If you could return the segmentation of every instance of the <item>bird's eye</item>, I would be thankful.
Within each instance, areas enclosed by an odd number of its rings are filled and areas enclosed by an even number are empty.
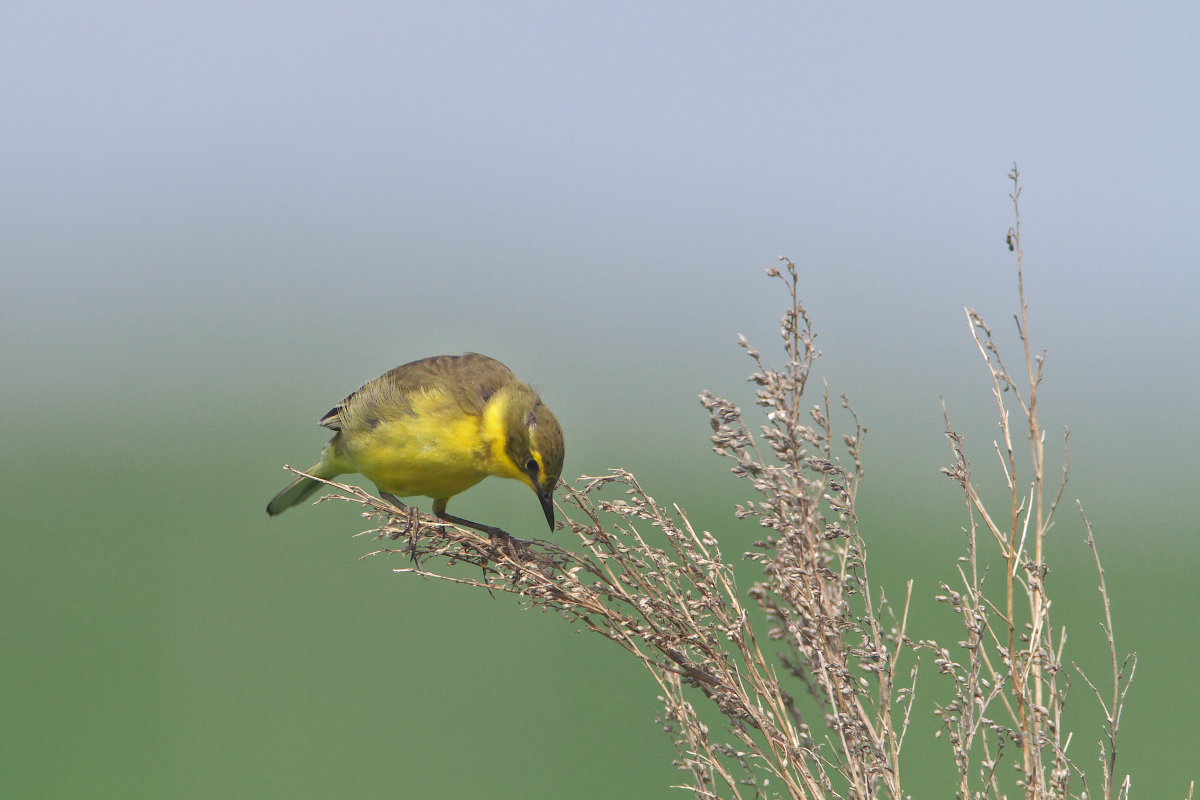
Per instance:
[[[540,470],[540,465],[536,459],[531,459],[526,463],[526,468],[527,472],[537,474]]]

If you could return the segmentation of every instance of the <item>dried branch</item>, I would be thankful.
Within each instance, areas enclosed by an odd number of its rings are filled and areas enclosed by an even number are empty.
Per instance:
[[[1019,173],[1012,169],[1014,221],[1007,240],[1016,256],[1020,310],[1015,319],[1025,368],[1011,371],[986,321],[972,309],[965,310],[970,334],[988,370],[1001,433],[994,443],[1008,493],[1002,509],[984,501],[963,440],[942,408],[954,463],[942,471],[963,489],[966,550],[936,600],[949,606],[965,630],[955,649],[909,635],[912,581],[898,612],[870,579],[867,544],[860,532],[855,503],[864,473],[862,446],[867,431],[844,394],[835,404],[826,385],[814,402],[807,397],[817,358],[816,334],[800,297],[798,269],[789,259],[767,273],[782,282],[790,301],[779,323],[784,366],[773,368],[743,336],[738,339],[754,366],[756,422],[730,401],[705,392],[699,398],[710,417],[712,447],[754,491],[754,500],[736,506],[735,517],[753,520],[766,532],[746,554],[762,573],[748,590],[741,589],[714,533],[696,528],[679,506],[658,503],[626,470],[613,470],[558,489],[560,523],[576,550],[552,541],[489,537],[383,501],[356,487],[329,482],[339,499],[361,504],[383,546],[367,555],[399,554],[412,561],[397,571],[519,598],[611,641],[643,665],[659,688],[659,721],[674,743],[684,788],[699,798],[819,800],[904,798],[900,765],[913,711],[920,651],[931,651],[935,669],[952,682],[952,700],[936,708],[956,772],[958,798],[1005,800],[1015,791],[1032,800],[1080,800],[1090,796],[1087,771],[1073,757],[1065,713],[1071,678],[1063,667],[1067,635],[1052,617],[1044,547],[1068,480],[1067,457],[1053,500],[1046,501],[1045,431],[1038,415],[1045,356],[1032,348],[1021,239]],[[1104,800],[1128,798],[1131,781],[1116,774],[1119,726],[1137,658],[1118,659],[1109,594],[1090,523],[1083,519],[1096,561],[1111,665],[1111,686],[1100,687],[1076,664],[1076,673],[1092,690],[1106,716],[1100,775]],[[988,569],[991,541],[1004,574]],[[799,703],[792,692],[805,692],[812,700]],[[1016,442],[1028,438],[1027,456]]]

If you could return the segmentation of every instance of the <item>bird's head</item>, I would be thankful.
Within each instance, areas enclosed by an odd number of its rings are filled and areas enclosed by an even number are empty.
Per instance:
[[[554,414],[541,401],[533,390],[526,387],[527,391],[518,392],[509,408],[505,453],[515,469],[517,478],[531,487],[538,497],[551,529],[554,525],[553,493],[561,475],[565,450],[563,432]]]

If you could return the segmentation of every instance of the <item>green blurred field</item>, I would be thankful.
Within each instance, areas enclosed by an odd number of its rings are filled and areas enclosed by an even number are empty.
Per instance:
[[[0,796],[13,798],[642,797],[674,797],[671,744],[658,729],[653,683],[614,647],[511,600],[391,573],[403,561],[357,558],[371,547],[352,508],[331,503],[297,509],[270,521],[261,507],[285,478],[279,465],[315,454],[324,433],[310,426],[329,397],[295,400],[310,411],[293,419],[266,404],[267,387],[254,387],[255,405],[237,407],[235,398],[180,398],[140,408],[104,404],[64,416],[28,408],[21,425],[7,426],[11,454],[3,466],[3,640],[6,644]],[[1187,598],[1200,557],[1196,541],[1169,519],[1121,519],[1096,470],[1081,467],[1080,491],[1100,497],[1093,515],[1107,560],[1120,644],[1142,657],[1125,727],[1121,761],[1140,797],[1183,797],[1197,740],[1193,718],[1200,707],[1186,666],[1196,654],[1197,624]],[[914,634],[955,640],[947,609],[930,601],[957,554],[961,504],[952,484],[933,473],[941,444],[909,454],[887,449],[897,422],[884,419],[879,427],[861,510],[875,582],[899,598],[907,576],[915,578]],[[571,439],[568,475],[596,471],[622,460],[659,499],[678,498],[698,525],[722,532],[727,553],[739,553],[755,531],[733,523],[726,511],[743,491],[706,450],[707,425],[698,406],[678,423],[614,439],[577,422],[586,417],[569,392],[558,392]],[[1103,676],[1095,582],[1070,508],[1054,546],[1056,610],[1071,632],[1070,651]],[[536,502],[521,485],[491,480],[460,499],[460,512],[524,531],[540,522]],[[917,797],[945,796],[946,745],[932,738],[932,716],[918,717],[909,745],[907,787]],[[1085,686],[1077,684],[1072,711],[1083,712],[1072,748],[1088,764],[1099,730]],[[938,678],[927,667],[917,688],[920,708],[939,694]],[[1154,549],[1137,545],[1150,532],[1165,544]]]

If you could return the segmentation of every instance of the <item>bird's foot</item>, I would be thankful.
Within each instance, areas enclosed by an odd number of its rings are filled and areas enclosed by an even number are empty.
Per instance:
[[[389,532],[389,538],[397,539],[403,536],[407,538],[407,544],[402,550],[409,555],[415,565],[419,568],[417,544],[420,538],[419,533],[419,509],[405,504],[397,497],[387,492],[380,492],[381,497],[391,504],[408,519],[403,529]]]

